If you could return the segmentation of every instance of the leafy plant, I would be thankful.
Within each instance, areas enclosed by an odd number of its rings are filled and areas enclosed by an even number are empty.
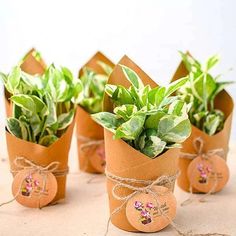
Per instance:
[[[189,73],[188,77],[189,79],[187,83],[179,89],[178,93],[180,98],[191,105],[189,112],[189,117],[192,124],[209,135],[213,135],[223,129],[224,121],[225,117],[223,112],[221,110],[215,109],[214,104],[215,99],[218,94],[225,88],[225,86],[230,84],[233,82],[222,82],[218,81],[220,76],[213,77],[209,72],[219,61],[219,57],[216,55],[211,57],[207,60],[205,64],[201,65],[197,60],[192,57],[187,53],[180,52],[184,63]]]
[[[82,85],[80,81],[76,79],[74,79],[70,71],[65,66],[58,69],[53,65],[51,65],[42,76],[32,76],[22,71],[19,66],[14,67],[8,75],[1,73],[0,75],[8,92],[12,95],[10,99],[13,105],[13,116],[7,119],[7,128],[9,132],[17,137],[31,142],[38,143],[44,146],[48,146],[55,142],[65,131],[68,126],[70,125],[73,120],[75,110],[75,106],[72,102],[79,101],[82,89]]]
[[[102,112],[92,115],[93,119],[114,134],[114,139],[122,139],[136,149],[148,156],[154,158],[168,149],[181,146],[180,144],[190,135],[191,129],[190,122],[187,115],[188,107],[184,102],[180,100],[175,96],[171,96],[174,92],[186,83],[187,78],[183,78],[169,85],[169,87],[156,87],[152,89],[149,85],[144,86],[138,75],[132,70],[124,65],[120,65],[127,79],[132,84],[128,89],[120,85],[114,85],[106,84],[105,91],[112,100],[114,104],[113,113],[107,112]]]
[[[108,65],[103,62],[100,61],[96,62],[100,65],[103,70],[105,74],[99,74],[95,72],[91,69],[87,67],[83,68],[83,73],[80,79],[82,83],[84,88],[83,91],[83,97],[80,102],[79,104],[88,112],[92,114],[95,113],[102,111],[102,103],[104,94],[105,86],[106,82],[107,84],[108,77],[112,71],[112,68]]]

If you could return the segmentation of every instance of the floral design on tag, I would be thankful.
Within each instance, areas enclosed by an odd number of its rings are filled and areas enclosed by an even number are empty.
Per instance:
[[[134,206],[136,210],[140,211],[140,220],[142,224],[147,224],[152,222],[151,213],[151,212],[154,207],[153,203],[149,202],[144,206],[144,204],[143,203],[139,201],[135,201]]]
[[[225,160],[221,157],[217,155],[213,155],[206,159],[205,159],[200,156],[199,156],[192,160],[188,167],[187,174],[187,175],[192,187],[200,192],[207,193],[210,191],[212,193],[220,191],[226,184],[229,178],[229,169],[227,165]]]
[[[147,193],[143,192],[138,193],[130,199],[128,201],[126,207],[126,216],[130,224],[136,229],[142,232],[156,232],[166,227],[170,223],[170,219],[174,219],[176,212],[176,200],[172,192],[167,188],[163,186],[153,186],[152,191]]]
[[[203,163],[199,163],[198,165],[197,163],[197,169],[199,172],[198,182],[202,184],[207,184],[209,176],[212,174],[212,167],[209,165],[203,165]]]
[[[49,204],[55,197],[57,193],[58,186],[57,185],[57,181],[55,175],[49,172],[50,173],[43,173],[39,171],[33,171],[29,170],[25,169],[27,170],[22,170],[17,173],[14,177],[14,179],[12,185],[12,192],[17,202],[27,207],[36,208],[40,208],[45,206]]]
[[[167,203],[161,204],[160,209],[157,206],[156,208],[152,202],[148,202],[145,204],[139,201],[135,201],[134,206],[135,209],[139,211],[140,211],[140,219],[139,219],[141,223],[145,225],[150,223],[152,222],[152,218],[151,216],[152,214],[154,218],[161,215],[161,212],[165,214],[168,213],[169,207],[165,204]]]
[[[22,183],[21,194],[24,196],[28,197],[32,195],[33,194],[42,194],[47,195],[47,190],[42,188],[39,180],[33,178],[32,174],[29,174],[24,180],[23,185]]]

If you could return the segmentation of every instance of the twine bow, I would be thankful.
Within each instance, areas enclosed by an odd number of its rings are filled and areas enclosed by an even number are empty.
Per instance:
[[[122,209],[132,197],[139,193],[149,193],[153,195],[155,199],[158,211],[159,211],[161,215],[166,217],[171,223],[173,223],[171,219],[166,215],[160,207],[160,204],[158,200],[158,197],[166,194],[169,193],[169,190],[164,193],[158,193],[152,189],[155,186],[159,186],[168,185],[169,189],[175,180],[176,180],[177,174],[172,176],[162,176],[152,181],[150,180],[139,180],[130,178],[126,178],[120,177],[106,171],[106,175],[108,179],[116,183],[112,189],[112,194],[114,198],[120,201],[124,202],[112,212],[108,220],[106,229],[105,236],[107,236],[109,228],[109,226],[112,216],[122,210]],[[133,191],[129,194],[125,196],[120,196],[115,192],[120,188],[126,188]],[[138,187],[134,185],[143,185],[143,187]],[[173,227],[176,228],[175,224]],[[177,231],[179,231],[178,228]]]
[[[51,162],[51,163],[44,167],[36,164],[29,160],[24,157],[17,157],[14,161],[14,165],[19,169],[17,170],[11,170],[12,173],[15,174],[19,172],[21,170],[29,170],[30,173],[34,173],[37,172],[41,175],[43,176],[43,184],[42,191],[40,191],[38,197],[39,201],[39,205],[38,208],[41,209],[40,203],[40,199],[43,194],[44,194],[46,186],[47,178],[47,174],[50,173],[54,174],[57,177],[63,176],[67,174],[68,172],[68,168],[64,170],[57,170],[60,164],[60,162],[54,161],[56,162]],[[9,201],[0,204],[0,207],[4,205],[8,204],[14,201],[18,197],[20,193],[25,179],[23,178],[20,185],[18,190],[14,197]]]
[[[58,169],[60,163],[55,161],[56,162],[51,162],[51,163],[44,167],[39,165],[37,165],[31,161],[23,157],[17,157],[14,161],[14,165],[20,169],[20,170],[25,169],[31,169],[35,171],[38,171],[40,174],[53,173]],[[17,171],[13,171],[11,172],[15,172]]]
[[[160,206],[160,203],[157,197],[165,195],[169,193],[171,187],[174,183],[179,174],[179,173],[172,176],[167,176],[165,175],[161,176],[154,180],[141,180],[130,178],[126,178],[118,176],[106,171],[106,175],[108,179],[116,183],[112,189],[112,194],[114,198],[118,200],[124,202],[120,206],[113,210],[107,222],[106,232],[105,232],[104,236],[107,236],[108,234],[109,227],[112,216],[122,210],[122,209],[132,197],[139,193],[149,193],[154,196],[155,202],[156,200],[157,209],[160,213],[160,215],[166,218],[170,223],[170,224],[174,229],[180,236],[228,236],[230,235],[217,233],[197,234],[193,233],[192,230],[185,232],[179,229],[179,226],[174,223],[170,217],[164,212]],[[133,192],[125,196],[120,196],[115,192],[120,188],[126,188],[133,191]],[[159,193],[153,190],[153,186],[168,186],[168,191],[163,193]],[[138,187],[134,185],[145,185],[142,187]]]
[[[196,153],[195,154],[191,153],[187,153],[183,152],[180,153],[180,158],[184,158],[192,160],[199,156],[203,159],[206,160],[210,160],[212,156],[217,155],[223,158],[224,154],[224,150],[222,148],[212,149],[205,152],[203,151],[204,143],[203,139],[201,137],[197,137],[193,142],[193,146]],[[218,184],[218,179],[216,173],[214,173],[214,183],[211,189],[202,197],[197,200],[200,202],[205,202],[206,197],[212,194],[215,190]],[[188,199],[181,203],[181,206],[185,206],[193,202],[194,201],[193,194],[193,189],[191,183],[191,178],[190,181],[190,185],[189,192],[190,190],[190,195]]]

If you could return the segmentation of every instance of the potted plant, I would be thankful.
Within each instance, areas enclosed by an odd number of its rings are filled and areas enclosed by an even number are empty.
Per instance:
[[[102,111],[102,106],[104,94],[105,84],[107,83],[108,77],[112,70],[114,65],[109,59],[100,52],[98,52],[79,70],[79,78],[82,83],[84,89],[83,90],[82,97],[79,103],[78,108],[78,117],[76,121],[77,126],[77,144],[79,159],[79,164],[80,170],[91,173],[104,173],[105,165],[105,158],[104,141],[103,128],[98,124],[91,118],[91,114],[93,114]]]
[[[51,201],[46,203],[55,202],[65,197],[66,177],[68,170],[68,155],[74,123],[74,119],[76,108],[74,104],[79,97],[82,87],[80,81],[74,79],[72,73],[65,67],[57,68],[52,64],[42,75],[37,75],[33,76],[26,73],[21,70],[20,66],[15,66],[8,75],[1,73],[1,78],[3,81],[6,89],[11,95],[10,100],[12,104],[12,109],[11,116],[7,118],[6,137],[8,151],[10,163],[11,171],[15,177],[14,181],[20,178],[19,174],[22,170],[24,174],[22,181],[26,181],[27,177],[33,174],[43,175],[43,180],[40,184],[44,183],[46,187],[50,182],[52,173],[56,178],[56,182],[52,187],[55,191],[55,196],[51,196]],[[37,207],[29,199],[23,198],[19,192],[22,186],[19,182],[16,190],[13,194],[18,202],[24,205],[32,207]],[[41,194],[37,202],[43,201]],[[19,159],[24,163],[19,163]],[[52,168],[53,164],[57,167]],[[45,205],[42,202],[41,206]]]
[[[228,180],[228,177],[222,178],[217,180],[218,182],[214,189],[215,181],[206,181],[207,176],[213,179],[212,173],[218,171],[204,171],[205,175],[205,181],[202,181],[202,187],[206,186],[205,190],[201,188],[196,189],[193,184],[188,173],[188,168],[191,162],[192,164],[191,154],[193,158],[217,150],[222,150],[221,154],[217,153],[225,160],[227,160],[228,146],[231,128],[233,107],[233,100],[224,88],[233,82],[224,81],[220,81],[220,75],[214,75],[211,71],[214,66],[219,62],[219,56],[213,56],[208,59],[205,64],[201,64],[188,53],[182,53],[181,51],[182,60],[172,80],[175,81],[186,76],[190,79],[188,82],[178,90],[178,95],[180,98],[191,106],[188,113],[192,126],[192,135],[183,143],[182,156],[179,161],[179,165],[181,173],[178,179],[178,184],[184,191],[203,192],[216,192],[221,190]],[[196,163],[196,168],[198,175],[202,175],[204,173],[198,167],[205,163]],[[201,142],[201,153],[198,153],[200,147],[196,147],[197,142]],[[204,166],[201,168],[204,170]]]
[[[127,217],[128,213],[125,208],[125,197],[130,195],[134,190],[129,189],[129,184],[134,183],[134,186],[140,186],[140,183],[147,182],[158,178],[164,175],[169,176],[175,175],[178,171],[177,165],[177,161],[181,144],[190,134],[191,126],[187,114],[188,108],[186,104],[175,96],[171,96],[174,92],[186,83],[187,77],[171,84],[167,87],[160,87],[153,81],[133,62],[125,55],[115,67],[110,77],[105,89],[106,93],[104,101],[104,111],[92,115],[94,120],[104,127],[105,141],[105,148],[107,159],[107,186],[111,216],[111,220],[114,225],[124,230],[131,231],[138,231],[153,232],[158,230],[155,228],[149,231],[135,227]],[[158,228],[159,230],[167,226],[171,222],[165,218],[163,225]],[[142,222],[138,220],[140,216],[137,210],[137,205],[135,200],[133,208],[138,216],[137,221]],[[170,213],[169,218],[173,219],[175,215],[175,211],[168,208]],[[171,184],[167,186],[170,190],[173,190],[175,179],[173,177]],[[118,200],[113,194],[121,196]],[[149,227],[151,220],[149,220],[146,227]],[[116,176],[110,177],[111,174]],[[123,187],[124,182],[127,184]]]

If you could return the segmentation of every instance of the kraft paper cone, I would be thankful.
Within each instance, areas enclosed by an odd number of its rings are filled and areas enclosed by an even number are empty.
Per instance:
[[[179,154],[179,150],[175,149],[169,150],[157,157],[153,159],[143,154],[129,145],[121,139],[115,140],[113,138],[113,134],[109,131],[105,129],[104,131],[105,139],[105,149],[107,160],[107,171],[117,176],[128,178],[132,178],[146,180],[153,180],[163,175],[175,175],[177,172],[177,161]],[[112,216],[111,220],[114,225],[123,230],[136,232],[138,230],[131,226],[126,217],[125,206],[122,210]],[[152,88],[158,85],[153,81],[133,62],[125,55],[118,64],[121,64],[129,67],[135,71],[140,77],[145,85],[149,84]],[[111,84],[122,85],[126,87],[130,86],[123,73],[121,67],[117,65],[110,76],[108,83]],[[107,189],[109,198],[110,214],[123,203],[115,199],[112,194],[112,190],[115,184],[112,180],[107,180]],[[112,104],[108,96],[105,96],[104,101],[104,110],[107,111],[112,112],[113,108]],[[126,188],[121,188],[115,192],[124,197],[132,192]]]
[[[68,170],[68,155],[70,147],[73,129],[74,125],[74,121],[68,128],[64,134],[54,143],[48,147],[37,144],[20,139],[12,135],[6,131],[6,136],[7,146],[11,170],[18,171],[17,167],[15,166],[14,161],[17,157],[23,157],[31,161],[37,165],[44,167],[51,163],[56,161],[60,163],[57,171],[64,171]],[[61,199],[65,199],[66,185],[66,172],[64,176],[56,176],[58,188],[57,193],[52,203],[54,203]]]
[[[99,74],[104,74],[104,72],[102,68],[97,62],[99,61],[103,62],[113,68],[115,66],[113,62],[109,59],[102,53],[98,51],[99,52],[95,53],[87,63],[83,65],[79,71],[79,77],[81,77],[83,73],[83,68],[86,67],[90,68],[94,71]]]
[[[39,74],[43,74],[47,66],[42,58],[39,58],[39,60],[36,59],[34,55],[35,52],[36,54],[36,51],[33,47],[26,55],[22,64],[21,65],[21,69],[25,72],[32,75]]]
[[[32,55],[37,52],[36,51],[34,48],[28,52],[24,58],[24,62],[21,65],[21,69],[25,72],[32,75],[39,74],[43,74],[46,68],[46,65],[43,59],[38,60]],[[7,117],[10,117],[12,113],[11,103],[10,103],[9,99],[11,95],[6,89],[4,89],[5,99],[5,108]]]
[[[79,164],[80,170],[90,173],[98,173],[98,170],[94,168],[94,167],[89,160],[89,158],[92,158],[92,155],[96,155],[96,146],[91,146],[83,151],[80,146],[88,142],[86,139],[97,140],[102,140],[104,139],[103,128],[94,121],[91,117],[89,113],[79,106],[78,105],[77,112],[77,117],[76,122],[77,120],[77,146],[79,157]],[[80,138],[80,137],[84,137],[85,138]]]
[[[95,166],[91,164],[90,159],[102,158],[97,155],[96,150],[98,146],[94,145],[87,148],[82,151],[81,146],[87,142],[86,139],[95,140],[104,140],[103,128],[99,125],[91,118],[90,114],[86,111],[80,106],[78,106],[77,117],[76,122],[77,126],[77,144],[79,159],[79,166],[80,170],[91,173],[103,173],[103,170],[95,165]],[[96,62],[101,61],[107,64],[113,68],[114,64],[104,55],[100,52],[98,52],[79,70],[79,77],[81,77],[83,73],[83,67],[87,67],[100,74],[105,74],[101,67]]]
[[[224,112],[225,116],[224,129],[212,136],[210,136],[196,127],[192,125],[192,132],[190,136],[183,144],[181,151],[185,153],[196,153],[193,146],[193,142],[197,137],[201,137],[203,141],[204,145],[203,150],[205,152],[212,149],[222,148],[224,151],[224,159],[227,160],[228,147],[231,129],[232,117],[233,108],[234,106],[232,97],[224,90],[220,93],[219,93],[215,100],[215,108],[220,110]],[[191,160],[183,158],[179,158],[180,175],[177,180],[178,185],[185,191],[189,191],[190,185],[189,180],[187,176],[187,169],[191,161]],[[172,79],[174,81],[188,75],[189,72],[182,61],[176,71]],[[193,188],[193,192],[197,193],[199,191]]]

